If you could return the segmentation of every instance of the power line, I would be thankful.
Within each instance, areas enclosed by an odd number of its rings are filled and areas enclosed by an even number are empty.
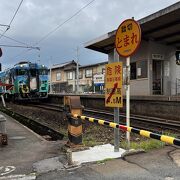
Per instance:
[[[29,46],[29,45],[25,43],[10,37],[5,35],[2,36],[13,41],[24,45]],[[0,35],[2,35],[1,32]]]
[[[48,33],[38,41],[35,43],[34,42],[34,46],[38,44],[46,39],[53,33],[56,31],[66,23],[71,20],[71,19],[77,15],[83,10],[87,7],[96,0],[93,0],[91,1],[81,8],[75,13],[66,20],[51,31]],[[15,58],[25,53],[30,50],[31,50],[33,49],[30,49],[23,51],[15,56],[16,57],[13,57],[10,59]]]
[[[49,37],[50,35],[56,31],[66,23],[71,20],[71,19],[77,15],[84,9],[89,6],[89,5],[95,1],[96,0],[93,0],[91,1],[81,8],[75,13],[66,20],[51,31],[48,33],[43,37],[36,43],[34,44],[37,45],[38,44]]]
[[[9,25],[1,24],[0,25],[1,26],[9,27]]]
[[[21,1],[17,9],[14,14],[14,15],[9,24],[10,27],[12,23],[20,7],[23,1],[24,0],[21,0]]]
[[[11,20],[9,24],[8,26],[7,24],[7,27],[5,31],[1,34],[0,39],[4,36],[5,33],[9,30],[12,23],[21,5],[23,1],[24,0],[20,0],[22,1],[20,2],[18,7],[14,14],[14,15]]]
[[[22,48],[35,49],[40,50],[40,47],[27,46],[23,46],[11,45],[0,44],[0,46],[5,47],[15,47]]]

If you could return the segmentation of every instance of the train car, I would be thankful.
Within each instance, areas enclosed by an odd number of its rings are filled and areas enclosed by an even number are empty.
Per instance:
[[[43,65],[40,65],[36,63],[33,63],[26,61],[17,64],[12,68],[0,73],[0,81],[3,83],[9,84],[13,84],[13,88],[12,88],[8,90],[7,91],[5,87],[1,87],[0,92],[3,93],[3,92],[7,95],[4,97],[10,97],[14,100],[25,100],[40,99],[44,99],[48,97],[48,68]]]

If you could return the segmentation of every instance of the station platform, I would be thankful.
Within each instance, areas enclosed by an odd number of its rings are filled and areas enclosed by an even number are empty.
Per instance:
[[[8,137],[8,145],[6,146],[0,146],[0,180],[3,179],[35,179],[36,175],[30,173],[34,172],[33,168],[33,164],[37,162],[48,158],[55,157],[59,156],[60,152],[60,149],[64,142],[62,141],[47,141],[45,140],[40,136],[21,124],[12,118],[2,113],[0,113],[6,117],[6,126]]]

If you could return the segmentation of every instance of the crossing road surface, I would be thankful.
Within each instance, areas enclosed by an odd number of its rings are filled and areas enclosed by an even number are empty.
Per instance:
[[[89,163],[77,168],[68,169],[64,166],[67,162],[65,154],[61,151],[61,147],[64,145],[65,141],[49,142],[44,140],[36,134],[31,131],[12,119],[6,116],[7,118],[7,129],[9,140],[8,146],[0,147],[0,180],[35,180],[33,179],[42,180],[76,180],[74,179],[83,180],[83,179],[90,180],[108,179],[137,180],[180,180],[180,148],[172,146],[166,146],[162,149],[154,150],[146,153],[142,153],[124,157],[123,159],[117,159],[105,161],[104,163]]]

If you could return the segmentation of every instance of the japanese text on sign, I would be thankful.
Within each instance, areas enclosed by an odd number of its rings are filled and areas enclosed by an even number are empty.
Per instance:
[[[115,63],[107,64],[106,66],[106,70],[105,83],[106,81],[105,88],[105,106],[108,107],[121,107],[123,106],[122,91],[122,62],[117,62]]]
[[[119,55],[124,56],[122,57],[127,57],[131,55],[135,52],[139,45],[141,40],[141,32],[140,27],[137,22],[132,19],[127,19],[129,20],[126,20],[122,23],[121,24],[118,29],[116,33],[115,44],[116,49]]]

